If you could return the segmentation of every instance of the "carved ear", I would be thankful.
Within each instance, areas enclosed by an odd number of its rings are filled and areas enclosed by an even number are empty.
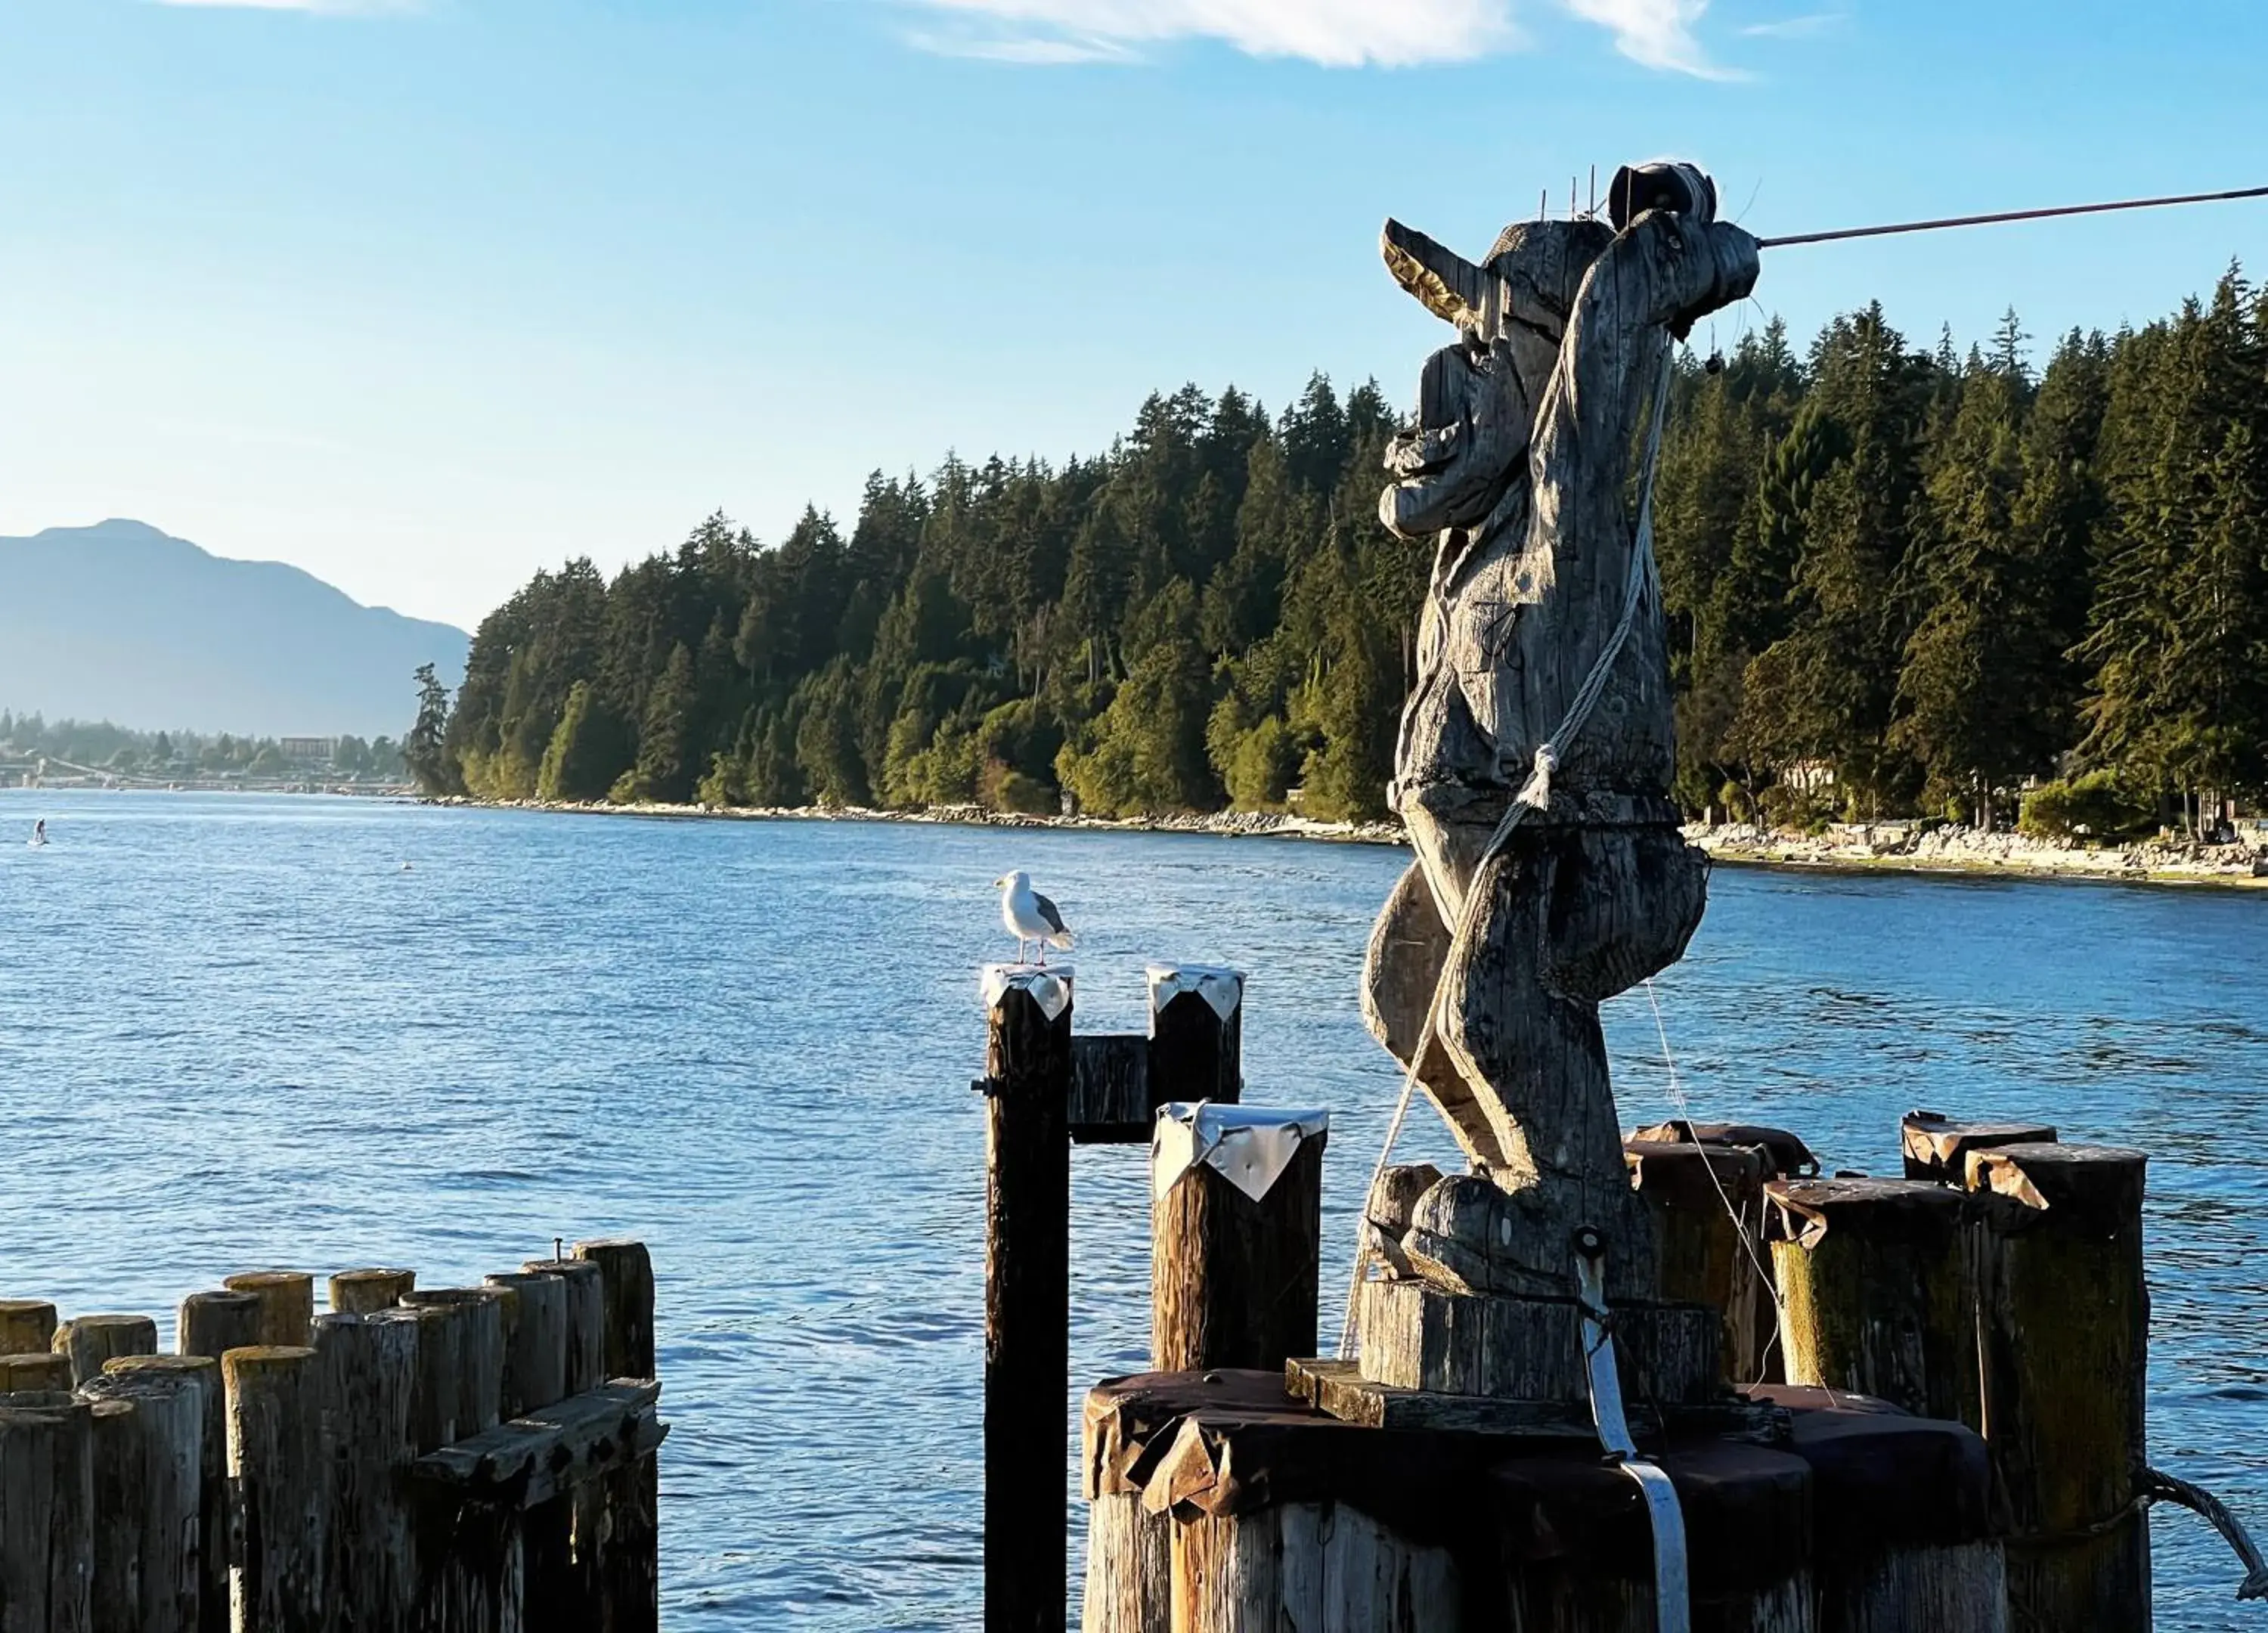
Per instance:
[[[1425,234],[1388,217],[1381,232],[1381,250],[1387,267],[1396,282],[1444,321],[1487,333],[1487,316],[1498,303],[1494,298],[1500,281],[1496,276],[1471,263]]]

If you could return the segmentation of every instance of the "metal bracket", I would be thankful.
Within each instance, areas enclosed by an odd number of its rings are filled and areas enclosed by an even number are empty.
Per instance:
[[[1602,1446],[1616,1467],[1639,1487],[1648,1511],[1653,1544],[1657,1633],[1690,1633],[1690,1597],[1686,1534],[1679,1499],[1668,1475],[1655,1463],[1638,1458],[1627,1424],[1611,1334],[1611,1316],[1604,1292],[1604,1239],[1597,1230],[1584,1226],[1574,1238],[1579,1305],[1582,1313],[1581,1330],[1594,1421]]]

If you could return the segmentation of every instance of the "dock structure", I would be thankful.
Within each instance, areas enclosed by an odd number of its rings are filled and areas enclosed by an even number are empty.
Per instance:
[[[659,1385],[653,1350],[653,1269],[642,1242],[604,1238],[475,1286],[420,1290],[412,1269],[347,1269],[328,1277],[329,1310],[313,1309],[315,1276],[295,1269],[250,1271],[183,1299],[175,1354],[158,1353],[151,1318],[95,1313],[59,1320],[54,1305],[33,1298],[0,1300],[0,1335],[18,1352],[0,1357],[0,1630],[25,1633],[654,1633],[659,1622],[655,1510]]]

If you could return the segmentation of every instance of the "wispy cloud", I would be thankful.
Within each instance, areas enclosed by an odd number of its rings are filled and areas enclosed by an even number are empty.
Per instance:
[[[1298,58],[1333,67],[1395,66],[1474,59],[1517,44],[1509,0],[907,0],[911,4],[954,16],[979,33],[945,35],[955,55],[969,55],[968,40],[989,45],[982,55],[1007,57],[1006,46],[1018,47],[1017,62],[1074,62],[1136,55],[1144,48],[1181,39],[1217,40],[1255,56]],[[912,43],[938,48],[918,34]]]
[[[1694,31],[1707,8],[1708,0],[1562,0],[1571,12],[1611,30],[1618,51],[1645,67],[1708,78],[1732,79],[1740,76],[1712,63]]]
[[[422,0],[155,0],[155,4],[176,7],[271,11],[332,15],[372,14],[410,11],[419,9]]]
[[[1297,58],[1330,67],[1396,67],[1473,60],[1516,48],[1524,41],[1514,16],[1515,0],[900,0],[953,19],[944,32],[915,32],[909,40],[921,49],[1035,63],[1088,63],[1138,57],[1145,48],[1183,38],[1219,40],[1255,56]],[[1555,0],[1563,10],[1609,29],[1622,54],[1651,69],[1709,77],[1736,77],[1712,62],[1695,33],[1709,0]]]
[[[1849,13],[1845,11],[1830,11],[1800,15],[1746,26],[1740,31],[1744,36],[1793,39],[1815,36],[1837,27],[1848,20]]]

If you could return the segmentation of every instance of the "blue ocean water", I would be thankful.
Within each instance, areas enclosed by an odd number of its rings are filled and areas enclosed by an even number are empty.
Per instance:
[[[1371,916],[1405,859],[1397,850],[1291,842],[885,825],[608,819],[315,798],[0,791],[0,1294],[158,1315],[167,1340],[177,1298],[238,1269],[409,1264],[441,1286],[549,1254],[553,1238],[635,1232],[653,1247],[669,1441],[663,1470],[665,1624],[672,1629],[966,1628],[980,1601],[983,1135],[978,964],[1007,954],[988,880],[1025,866],[1078,929],[1078,1015],[1086,1029],[1138,1029],[1149,960],[1228,961],[1248,970],[1248,1100],[1329,1107],[1324,1328],[1335,1333],[1357,1202],[1399,1084],[1359,1025],[1352,995]],[[2071,1137],[2137,1144],[2151,1152],[2152,1457],[2212,1489],[2268,1527],[2268,894],[1719,870],[1691,954],[1656,983],[1683,1092],[1697,1115],[1793,1127],[1835,1168],[1895,1172],[1897,1117],[1909,1108],[2047,1118]],[[1145,1151],[1088,1147],[1074,1153],[1074,1377],[1085,1381],[1144,1365],[1148,1335]],[[2161,1629],[2240,1627],[2230,1556],[2196,1520],[2154,1520]],[[1641,993],[1608,1006],[1624,1121],[1675,1114],[1652,1012]],[[1447,1137],[1420,1112],[1402,1150],[1446,1158]],[[18,843],[45,815],[52,845]]]

